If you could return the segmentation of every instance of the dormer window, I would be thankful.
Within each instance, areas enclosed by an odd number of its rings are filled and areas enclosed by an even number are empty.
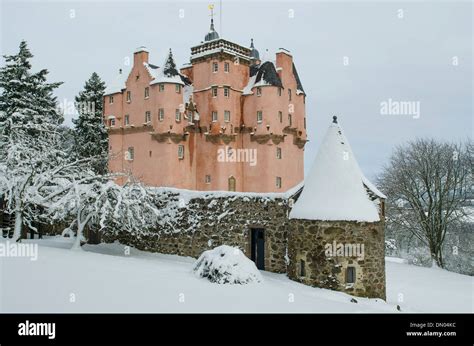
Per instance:
[[[144,94],[145,99],[149,98],[149,87],[145,87]]]
[[[212,87],[212,97],[215,98],[216,98],[218,94],[218,90],[217,87]]]
[[[256,92],[257,96],[261,96],[262,95],[262,91],[261,87],[257,87]]]
[[[127,91],[126,94],[126,100],[127,102],[131,102],[131,91]]]
[[[181,85],[177,84],[176,83],[175,88],[176,93],[181,93]]]
[[[164,83],[160,83],[159,86],[159,92],[163,92],[164,90]]]
[[[225,62],[224,65],[224,71],[225,73],[229,73],[230,69],[230,65],[229,62]]]
[[[109,96],[109,104],[113,104],[114,100],[114,97],[113,96]]]
[[[213,73],[217,73],[218,71],[218,62],[213,62],[212,65],[212,69]]]

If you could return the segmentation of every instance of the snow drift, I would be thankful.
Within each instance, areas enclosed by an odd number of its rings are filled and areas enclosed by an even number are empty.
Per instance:
[[[225,245],[223,245],[210,250],[203,252],[194,265],[193,271],[200,277],[207,278],[209,281],[221,284],[245,284],[264,281],[260,273],[253,262],[244,255],[240,249]]]

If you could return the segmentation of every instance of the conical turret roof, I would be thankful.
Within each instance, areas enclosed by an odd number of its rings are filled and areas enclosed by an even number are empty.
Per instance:
[[[321,220],[357,221],[374,222],[380,220],[377,206],[371,199],[367,191],[368,181],[361,171],[347,139],[344,134],[335,116],[329,127],[315,158],[313,165],[305,181],[303,190],[300,197],[295,203],[289,218],[298,219]],[[379,197],[385,197],[377,191],[373,192]]]

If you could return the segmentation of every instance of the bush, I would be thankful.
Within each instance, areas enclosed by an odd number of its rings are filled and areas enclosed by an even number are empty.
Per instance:
[[[264,281],[260,273],[253,262],[244,255],[240,249],[226,245],[222,245],[211,250],[205,251],[198,259],[195,264],[193,269],[194,273],[200,277],[207,278],[209,281],[220,284],[245,284]]]

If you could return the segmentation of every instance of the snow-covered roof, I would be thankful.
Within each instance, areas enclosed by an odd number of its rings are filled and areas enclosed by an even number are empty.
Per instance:
[[[163,68],[158,69],[155,76],[153,81],[149,84],[166,83],[172,83],[176,84],[185,85],[183,77],[176,67],[171,50],[171,48],[162,67]]]
[[[305,184],[300,197],[295,203],[289,217],[295,219],[324,220],[356,221],[375,222],[380,220],[377,206],[370,198],[363,184],[381,194],[364,176],[355,158],[349,143],[337,121],[336,117],[330,125],[319,149],[309,174],[305,180]]]
[[[243,92],[244,95],[251,94],[254,87],[265,86],[272,86],[283,87],[281,80],[276,70],[275,63],[272,61],[266,61],[258,65],[254,65],[250,67],[250,77],[248,82],[246,86],[244,87]]]
[[[126,88],[126,81],[130,72],[130,71],[124,72],[126,71],[120,70],[121,71],[110,84],[108,84],[104,92],[105,95],[110,95],[115,93],[119,93],[124,89]]]

